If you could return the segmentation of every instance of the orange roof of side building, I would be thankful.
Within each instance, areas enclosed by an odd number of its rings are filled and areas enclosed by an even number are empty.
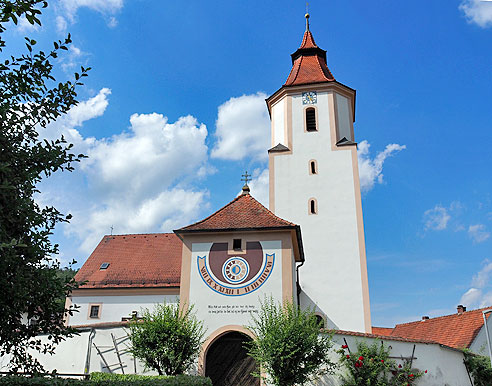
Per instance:
[[[374,327],[373,325],[372,330],[372,334],[377,335],[384,336],[388,336],[392,334],[393,328],[379,327]]]
[[[158,234],[106,235],[101,241],[85,263],[75,276],[75,281],[87,281],[79,288],[83,289],[92,288],[136,288],[179,287],[180,282],[182,247],[182,241],[173,233]],[[110,263],[106,269],[101,269],[102,263]]]
[[[482,327],[484,323],[482,313],[486,308],[474,310],[424,320],[396,325],[392,330],[390,336],[434,341],[447,346],[460,349],[470,347]]]

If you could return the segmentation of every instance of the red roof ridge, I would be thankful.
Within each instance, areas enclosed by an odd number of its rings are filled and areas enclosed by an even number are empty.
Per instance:
[[[126,233],[121,234],[105,235],[104,234],[103,238],[108,237],[115,237],[134,236],[139,236],[158,235],[174,235],[174,233],[172,232],[153,232],[149,233],[130,233],[124,234]]]
[[[202,229],[192,229],[208,221],[224,212],[230,207],[241,200],[248,200],[252,204],[260,207],[264,211],[263,215],[264,214],[276,222],[281,224],[268,226],[262,225],[256,226],[238,227],[241,229],[245,229],[250,228],[254,229],[259,227],[260,228],[285,227],[296,227],[297,225],[293,223],[283,219],[277,216],[249,194],[241,194],[227,204],[210,215],[202,220],[184,227],[175,230],[176,233],[180,233],[181,231],[196,230],[204,230]],[[227,229],[225,228],[207,228],[207,230],[216,229]],[[231,227],[231,229],[236,229],[235,227]]]
[[[427,323],[427,322],[439,320],[447,318],[458,317],[465,315],[469,315],[473,313],[473,314],[486,309],[492,309],[492,306],[487,306],[489,307],[485,307],[473,310],[465,311],[461,314],[457,313],[450,314],[448,315],[444,315],[424,320],[420,320],[409,322],[397,324],[394,326],[402,326],[409,325],[417,323]]]

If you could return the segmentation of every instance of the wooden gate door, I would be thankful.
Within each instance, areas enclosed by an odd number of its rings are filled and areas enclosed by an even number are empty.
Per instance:
[[[247,351],[243,346],[246,341],[252,340],[245,335],[238,332],[230,332],[220,337],[212,344],[208,350],[205,361],[205,375],[211,378],[213,386],[260,386],[260,379],[253,376],[250,374],[258,369],[255,360],[247,355]]]

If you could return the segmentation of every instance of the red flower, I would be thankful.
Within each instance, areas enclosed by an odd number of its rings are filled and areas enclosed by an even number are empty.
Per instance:
[[[384,360],[381,360],[381,363],[384,363]]]
[[[398,367],[401,368],[402,368],[402,365],[400,363]]]
[[[414,377],[414,374],[410,374],[409,377]]]
[[[349,359],[350,357],[350,355],[346,355],[346,358]]]
[[[341,345],[342,349],[347,349],[348,347],[348,345],[342,345],[342,347]]]
[[[362,357],[361,355],[359,358],[360,361],[363,361],[364,359],[363,355]]]
[[[427,373],[427,371],[426,369],[424,373]]]

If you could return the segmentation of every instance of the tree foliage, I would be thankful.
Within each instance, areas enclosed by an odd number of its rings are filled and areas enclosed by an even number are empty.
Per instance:
[[[351,352],[347,345],[343,345],[338,352],[340,356],[340,362],[347,368],[347,374],[343,376],[342,383],[343,386],[409,386],[414,385],[418,378],[422,377],[425,373],[417,369],[413,368],[408,360],[402,359],[402,364],[397,364],[394,360],[390,359],[390,348],[385,346],[383,342],[375,341],[372,345],[368,346],[364,341],[357,342],[357,351]]]
[[[67,143],[63,137],[50,141],[40,138],[36,128],[45,127],[76,104],[76,87],[82,85],[79,80],[87,75],[88,68],[82,68],[73,81],[55,82],[53,63],[61,51],[67,50],[71,40],[69,35],[65,40],[52,43],[54,48],[47,52],[35,50],[37,42],[33,39],[25,38],[26,52],[19,56],[4,57],[0,59],[0,285],[2,292],[0,304],[0,355],[11,354],[10,370],[42,371],[42,366],[27,350],[32,349],[44,353],[53,353],[56,343],[75,332],[64,326],[63,315],[69,311],[59,307],[59,299],[68,295],[77,285],[73,279],[58,275],[59,262],[55,259],[59,246],[50,242],[50,236],[56,224],[70,220],[70,215],[65,216],[53,207],[40,207],[33,198],[39,192],[36,186],[44,178],[59,170],[73,171],[73,164],[84,156],[71,153],[72,145]],[[10,22],[16,23],[23,15],[29,23],[41,25],[39,17],[47,2],[40,0],[0,0],[0,53],[7,45],[2,36]],[[48,341],[40,342],[38,334],[47,334]]]
[[[277,303],[271,298],[265,298],[261,305],[258,317],[253,316],[253,325],[248,327],[257,338],[246,344],[250,355],[255,359],[262,370],[267,373],[267,381],[277,386],[302,385],[314,377],[332,372],[335,366],[328,356],[332,345],[332,338],[331,334],[320,331],[321,326],[313,310],[302,310],[292,303],[287,302],[282,305]]]
[[[467,369],[473,378],[474,384],[476,386],[488,386],[492,384],[492,369],[489,356],[476,355],[468,350],[464,350],[465,359],[464,359]]]
[[[197,357],[201,348],[204,334],[203,323],[197,320],[192,306],[185,310],[180,308],[178,304],[157,304],[153,312],[145,309],[142,320],[135,321],[130,324],[130,352],[137,358],[141,359],[147,367],[154,369],[161,375],[176,375],[183,374],[193,363]]]

